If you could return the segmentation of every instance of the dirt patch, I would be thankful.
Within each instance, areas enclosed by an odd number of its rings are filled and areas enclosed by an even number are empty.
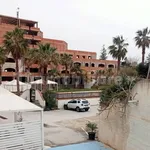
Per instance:
[[[61,126],[73,129],[77,131],[81,131],[81,128],[85,128],[86,123],[89,121],[94,122],[98,124],[98,119],[99,121],[98,117],[99,119],[98,115],[96,116],[89,117],[78,119],[72,120],[68,120],[56,122],[56,124],[60,125]]]

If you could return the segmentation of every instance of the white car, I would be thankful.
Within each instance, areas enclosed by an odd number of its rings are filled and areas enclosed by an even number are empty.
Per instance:
[[[70,101],[65,104],[64,105],[64,109],[67,109],[65,110],[69,109],[73,109],[77,111],[77,112],[84,111],[88,111],[90,108],[90,103],[85,99],[74,99]]]

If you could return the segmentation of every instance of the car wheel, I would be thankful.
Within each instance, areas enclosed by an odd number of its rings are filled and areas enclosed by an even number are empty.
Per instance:
[[[67,110],[68,110],[68,106],[66,105],[64,105],[64,109]]]
[[[76,111],[79,112],[80,112],[80,108],[78,107],[76,107]]]

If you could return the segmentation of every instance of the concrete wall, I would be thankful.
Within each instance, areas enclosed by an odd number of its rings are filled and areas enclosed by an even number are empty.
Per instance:
[[[99,99],[101,98],[86,98],[89,102],[91,106],[94,105],[98,105],[99,103]],[[64,104],[73,99],[64,99],[62,100],[58,100],[58,108],[61,109],[63,108]]]
[[[133,93],[137,93],[137,96],[134,98],[140,102],[138,104],[134,103],[129,103],[128,108],[127,106],[126,114],[123,116],[121,115],[119,107],[116,107],[112,108],[110,113],[109,114],[108,119],[107,117],[108,111],[103,112],[100,116],[99,127],[98,137],[100,141],[104,143],[109,145],[117,150],[150,150],[150,82],[145,80],[146,81],[141,81],[134,87],[133,92]]]

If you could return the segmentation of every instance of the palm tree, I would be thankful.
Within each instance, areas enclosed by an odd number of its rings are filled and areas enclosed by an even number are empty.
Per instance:
[[[24,56],[27,51],[27,49],[28,45],[27,40],[24,39],[24,31],[18,28],[16,28],[13,30],[14,31],[8,32],[4,35],[4,45],[8,53],[11,53],[14,59],[15,59],[16,65],[16,72],[17,88],[17,95],[20,95],[19,79],[19,59],[20,61],[23,56]]]
[[[38,49],[34,49],[33,55],[34,57],[32,58],[33,62],[38,64],[40,66],[42,74],[43,80],[42,78],[43,82],[43,93],[46,89],[47,83],[47,76],[48,74],[47,69],[50,64],[51,67],[56,66],[57,66],[59,61],[59,57],[57,51],[56,53],[56,48],[52,47],[51,46],[49,43],[44,44],[40,43],[38,46],[40,47]]]
[[[68,72],[68,69],[70,69],[73,63],[72,58],[69,54],[64,53],[64,55],[63,53],[60,57],[60,64],[65,67],[65,73],[67,76]]]
[[[149,48],[150,41],[150,37],[149,34],[150,36],[150,31],[148,30],[148,26],[147,28],[142,29],[144,30],[139,30],[136,32],[137,36],[135,38],[136,46],[138,46],[138,48],[142,48],[142,64],[144,64],[145,56],[145,52],[146,48]]]
[[[82,84],[83,86],[83,82],[82,82],[84,79],[83,74],[83,70],[82,70],[80,65],[78,64],[73,64],[70,70],[71,74],[72,72],[72,77],[74,78],[73,82],[74,81],[75,88],[79,87],[77,86],[80,85],[80,88]]]
[[[97,70],[96,73],[96,81],[99,86],[100,82],[101,76],[105,74],[105,71],[103,70]]]
[[[4,48],[2,47],[0,47],[0,86],[2,83],[2,67],[5,62],[6,58],[8,58],[6,56],[6,52]]]
[[[127,47],[129,44],[125,42],[125,39],[124,41],[123,36],[116,36],[118,37],[114,37],[113,40],[113,45],[109,46],[109,51],[110,49],[109,53],[113,56],[112,57],[117,59],[118,61],[118,72],[120,69],[120,64],[121,60],[125,58],[127,51]]]
[[[24,62],[24,64],[27,68],[27,81],[29,84],[30,80],[30,66],[33,64],[34,60],[33,61],[34,55],[34,49],[28,49],[28,50],[24,56],[23,60]]]
[[[112,69],[110,68],[106,70],[105,71],[104,73],[106,77],[106,84],[108,84],[109,78],[113,76],[113,74],[114,74]]]

